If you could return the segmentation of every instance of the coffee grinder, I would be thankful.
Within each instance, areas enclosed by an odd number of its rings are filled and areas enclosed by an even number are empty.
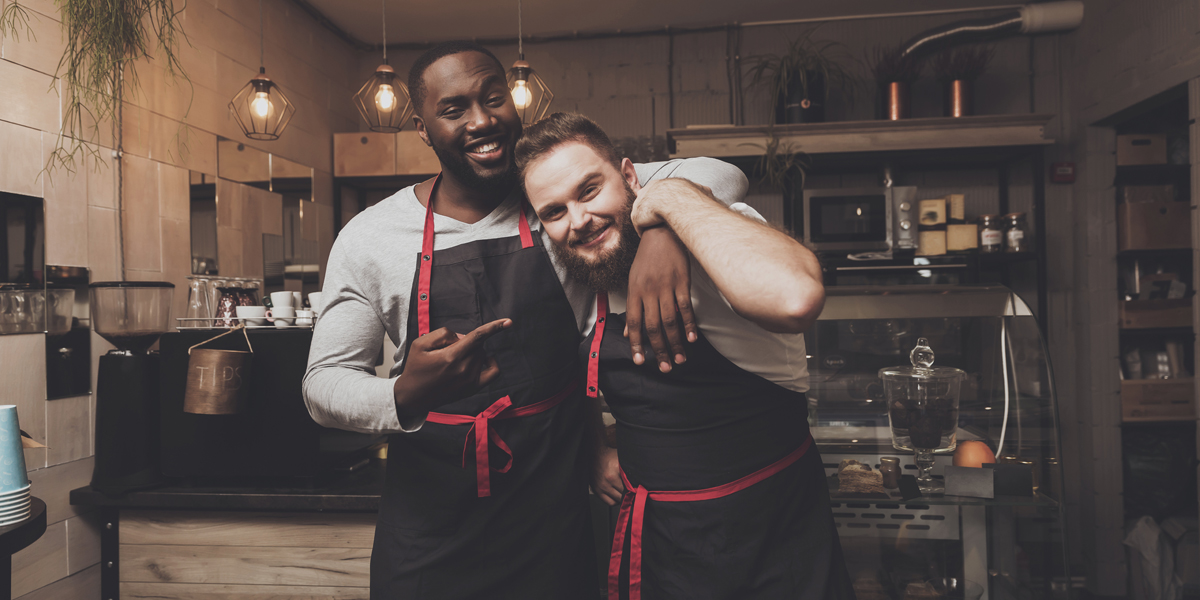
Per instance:
[[[91,485],[97,491],[114,494],[154,485],[160,482],[159,449],[160,362],[158,353],[147,352],[168,329],[174,285],[167,282],[97,282],[90,285],[90,309],[95,332],[117,347],[99,358],[96,398],[95,462]]]

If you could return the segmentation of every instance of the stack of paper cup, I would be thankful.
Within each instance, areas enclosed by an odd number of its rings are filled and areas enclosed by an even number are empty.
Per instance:
[[[27,476],[16,407],[12,405],[0,405],[0,526],[12,525],[29,517],[31,504],[30,483]]]

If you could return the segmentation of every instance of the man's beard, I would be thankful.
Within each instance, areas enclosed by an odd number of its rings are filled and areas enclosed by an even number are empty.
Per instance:
[[[596,232],[603,224],[579,235],[572,234],[566,245],[552,244],[555,254],[571,277],[596,292],[615,290],[622,291],[627,289],[629,275],[640,241],[631,219],[631,211],[636,195],[626,181],[627,202],[612,223],[619,237],[617,246],[593,260],[584,257],[571,247],[570,242],[576,239],[585,238]]]
[[[511,159],[511,149],[508,153],[510,157],[509,166],[505,171],[489,175],[482,175],[474,169],[465,155],[459,151],[442,149],[435,145],[430,145],[443,166],[460,182],[473,189],[486,192],[495,192],[499,190],[508,190],[515,186],[518,181],[518,172],[515,164]]]

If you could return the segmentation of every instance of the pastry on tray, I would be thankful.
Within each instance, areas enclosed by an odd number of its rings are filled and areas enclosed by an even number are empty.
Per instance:
[[[862,463],[853,459],[846,459],[840,462],[837,475],[838,487],[834,493],[838,496],[875,497],[889,498],[887,491],[883,486],[883,478],[881,473],[872,469],[870,465]]]

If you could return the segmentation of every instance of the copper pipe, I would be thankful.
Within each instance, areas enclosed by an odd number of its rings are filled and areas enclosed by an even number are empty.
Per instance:
[[[885,111],[884,109],[885,118],[889,120],[897,120],[906,119],[911,117],[910,92],[910,84],[907,82],[897,82],[889,82],[883,99]]]
[[[973,81],[953,80],[944,84],[943,111],[944,116],[951,117],[960,117],[973,115]]]

